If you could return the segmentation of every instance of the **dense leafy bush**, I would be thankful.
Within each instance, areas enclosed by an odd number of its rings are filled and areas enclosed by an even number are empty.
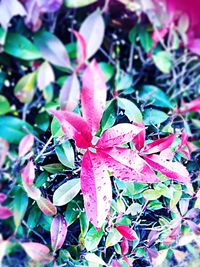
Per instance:
[[[200,41],[197,28],[200,20],[197,13],[198,1],[191,7],[189,1],[168,1],[140,0],[134,1],[56,0],[1,0],[0,5],[1,16],[0,21],[1,66],[0,73],[0,172],[1,183],[0,204],[1,233],[0,248],[0,260],[3,266],[124,266],[199,266],[199,211],[200,205],[199,172],[200,84],[199,69]]]

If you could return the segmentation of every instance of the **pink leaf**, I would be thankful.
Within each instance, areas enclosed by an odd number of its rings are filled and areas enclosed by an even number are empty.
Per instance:
[[[138,237],[135,231],[129,227],[124,225],[119,225],[121,226],[116,226],[116,228],[122,236],[123,236],[127,239],[131,241],[139,239],[138,238]]]
[[[7,30],[9,23],[12,18],[13,17],[18,15],[21,16],[25,16],[26,14],[26,12],[24,8],[20,2],[16,0],[3,0],[1,1],[0,2],[0,8],[1,12],[0,23],[4,29],[5,30]]]
[[[163,159],[158,155],[152,155],[148,156],[143,156],[143,157],[149,165],[153,167],[156,170],[167,176],[167,177],[177,181],[182,182],[186,184],[190,182],[190,179],[189,174],[187,170],[181,163],[168,161],[164,159]]]
[[[33,185],[30,185],[26,183],[22,180],[23,187],[26,192],[29,198],[30,197],[32,199],[37,201],[41,196],[41,193],[39,189]]]
[[[189,41],[188,48],[194,53],[198,55],[200,55],[200,38],[195,38],[197,39],[192,39]],[[199,112],[199,109],[198,110]]]
[[[34,142],[34,136],[32,134],[28,134],[30,135],[27,135],[23,138],[22,139],[20,142],[19,147],[19,157],[21,157],[25,155],[29,152],[30,152],[33,146]]]
[[[80,69],[85,63],[87,59],[87,49],[85,40],[82,35],[78,32],[77,31],[73,31],[73,32],[75,35],[77,39],[78,43],[77,54],[78,54],[77,56],[78,66],[76,67],[76,71],[79,71]]]
[[[87,49],[87,59],[91,58],[97,51],[100,47],[103,41],[104,36],[105,32],[105,25],[101,14],[99,11],[95,11],[95,12],[89,15],[82,24],[79,32],[80,34],[84,39],[86,43]]]
[[[121,123],[109,129],[105,132],[103,134],[100,138],[96,145],[97,147],[102,148],[106,148],[110,147],[117,146],[128,143],[129,142],[144,129],[142,128],[131,124],[125,123]]]
[[[65,240],[67,233],[67,224],[64,217],[62,215],[58,215],[54,217],[52,222],[50,231],[51,235],[51,245],[53,250],[56,251],[61,248]]]
[[[1,204],[7,199],[7,195],[3,193],[0,193],[0,204]]]
[[[130,181],[145,182],[150,183],[154,182],[158,182],[160,181],[157,177],[154,172],[145,162],[136,152],[130,149],[122,148],[114,148],[112,149],[105,149],[102,151],[97,152],[102,155],[101,156],[108,168],[112,173],[113,175],[119,179],[126,181]]]
[[[29,185],[32,185],[34,181],[35,177],[35,166],[32,160],[30,160],[26,166],[24,168],[21,175],[22,175],[22,178],[24,182],[25,183]]]
[[[40,198],[36,200],[38,205],[38,206],[43,213],[48,216],[52,216],[56,214],[57,213],[57,209],[52,203],[50,200],[43,197],[40,197]]]
[[[55,81],[55,77],[54,72],[50,64],[46,61],[39,67],[37,79],[37,85],[40,90],[42,90],[44,89],[53,82]]]
[[[62,110],[73,111],[78,104],[80,99],[80,84],[78,79],[76,73],[73,73],[72,75],[67,78],[60,92],[59,99],[60,105]]]
[[[97,131],[105,108],[106,102],[106,95],[107,91],[105,78],[103,73],[99,66],[95,60],[94,59],[86,69],[83,74],[82,80],[83,86],[81,94],[81,100],[83,117],[91,128],[94,135]]]
[[[4,206],[0,206],[0,219],[6,219],[12,216],[13,215],[11,211],[11,210]]]
[[[124,255],[128,253],[129,249],[129,244],[127,239],[125,238],[123,238],[120,245],[121,247],[122,255]]]
[[[48,247],[42,244],[35,242],[23,242],[25,243],[21,243],[21,245],[30,258],[35,261],[38,262],[46,263],[52,261],[53,259],[53,258],[49,253],[50,251]]]
[[[173,142],[176,136],[177,135],[173,134],[164,138],[159,139],[148,144],[146,146],[143,152],[146,154],[158,153],[159,152],[164,150],[170,146]]]
[[[198,217],[200,212],[199,209],[195,208],[193,208],[189,210],[185,216],[185,218],[190,218],[190,219]]]
[[[122,267],[122,265],[116,260],[112,260],[112,267]]]
[[[146,131],[144,123],[142,122],[143,123],[139,123],[135,124],[137,123],[133,124],[139,127],[143,128],[143,129],[139,134],[134,137],[132,141],[133,141],[133,145],[134,144],[136,149],[139,151],[144,147],[144,144],[146,135]]]
[[[76,141],[76,145],[80,148],[87,148],[90,146],[92,138],[90,127],[88,126],[86,122],[83,118],[76,114],[71,112],[63,111],[49,110],[49,112],[55,116],[60,123],[63,131],[66,134],[69,139],[73,139]]]
[[[105,221],[107,215],[109,211],[112,199],[112,190],[110,178],[106,166],[102,160],[97,154],[88,151],[83,155],[81,174],[81,188],[83,195],[86,212],[88,219],[92,222],[95,227],[100,228]]]
[[[200,226],[195,223],[194,222],[190,220],[187,220],[185,221],[192,230],[196,235],[200,235]]]
[[[1,137],[0,140],[0,170],[3,165],[6,159],[9,149],[9,143],[3,139]]]
[[[199,97],[194,100],[188,103],[184,103],[184,106],[181,107],[179,111],[182,115],[183,114],[193,111],[194,112],[199,112],[200,110],[200,97]]]

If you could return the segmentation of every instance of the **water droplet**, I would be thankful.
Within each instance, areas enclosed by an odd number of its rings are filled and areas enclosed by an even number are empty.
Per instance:
[[[97,189],[99,192],[101,190],[101,186],[98,186]]]
[[[106,195],[105,197],[104,195],[103,200],[106,201],[107,199]]]

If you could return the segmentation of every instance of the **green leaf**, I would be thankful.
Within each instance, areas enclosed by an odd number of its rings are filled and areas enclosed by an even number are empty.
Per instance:
[[[42,57],[51,63],[58,66],[65,68],[70,68],[70,63],[67,51],[65,47],[59,39],[53,34],[49,32],[45,31],[38,31],[34,38],[34,42],[36,46],[40,51],[42,55]]]
[[[88,230],[89,226],[89,221],[87,217],[86,212],[82,212],[79,218],[80,222],[81,234],[82,237],[86,237],[85,236]]]
[[[4,139],[10,143],[18,144],[23,137],[29,132],[33,132],[33,129],[31,125],[26,122],[15,117],[9,116],[4,116],[0,117],[0,137]]]
[[[127,74],[123,74],[122,76],[121,74],[117,80],[116,79],[115,86],[118,91],[121,90],[131,87],[132,83],[132,79],[131,75]]]
[[[36,116],[35,121],[37,127],[43,131],[44,131],[44,132],[48,130],[49,124],[50,123],[49,120],[49,115],[45,112],[41,112],[43,113],[40,113]]]
[[[38,223],[39,220],[42,213],[41,212],[39,208],[35,205],[31,208],[31,209],[29,213],[29,214],[28,218],[27,223],[30,229],[34,229]]]
[[[109,246],[114,246],[116,244],[121,240],[122,236],[119,232],[119,230],[118,232],[115,228],[111,228],[113,229],[110,229],[109,233],[106,239],[106,248],[111,247]]]
[[[62,172],[66,169],[65,168],[62,164],[58,163],[51,163],[53,164],[49,164],[42,166],[44,170],[45,170],[50,173],[54,173],[52,174]]]
[[[109,104],[105,111],[104,110],[103,116],[101,122],[101,132],[103,132],[110,128],[114,125],[116,118],[116,114],[115,107],[116,101],[114,100],[112,100]]]
[[[65,0],[65,5],[70,8],[77,8],[86,6],[94,3],[98,1],[96,0],[83,0],[85,1],[81,0]]]
[[[34,92],[36,81],[36,73],[34,72],[32,73],[30,73],[24,76],[19,80],[14,89],[14,93],[16,97],[17,97],[20,102],[25,103],[30,103],[32,100],[34,96]]]
[[[97,248],[98,245],[102,237],[104,232],[103,231],[101,228],[98,232],[94,226],[92,226],[86,235],[85,240],[85,246],[87,250],[87,251],[91,251]]]
[[[51,124],[51,132],[54,138],[55,137],[60,137],[64,135],[64,134],[60,126],[60,124],[58,120],[54,117]]]
[[[144,121],[145,125],[153,125],[151,124],[155,125],[159,124],[167,120],[168,119],[168,115],[162,111],[154,109],[146,109],[144,112]]]
[[[108,81],[112,78],[114,74],[114,70],[113,66],[105,62],[100,62],[99,65],[103,72],[105,76],[106,82]]]
[[[56,147],[55,150],[56,153],[60,162],[65,166],[69,168],[74,168],[74,150],[70,142],[67,139],[67,141],[59,146]]]
[[[48,232],[50,232],[50,228],[53,218],[52,216],[48,216],[42,213],[40,218],[39,223],[42,227],[43,228]]]
[[[129,120],[135,122],[139,123],[142,122],[142,115],[138,107],[131,101],[127,99],[123,98],[117,98],[117,102],[119,107],[124,110],[125,115],[127,116]]]
[[[162,195],[170,199],[172,198],[172,192],[166,185],[162,183],[159,183],[154,185],[154,189]]]
[[[10,104],[6,97],[2,95],[0,95],[0,115],[3,115],[9,112],[10,110]]]
[[[8,32],[5,45],[4,47],[4,51],[8,54],[21,59],[26,60],[34,60],[42,57],[40,53],[30,40],[23,36],[17,33],[14,33]]]
[[[140,28],[139,35],[140,42],[142,46],[146,53],[150,52],[151,49],[153,44],[153,41],[150,34],[145,27],[141,26],[143,27]]]
[[[153,55],[153,60],[158,69],[162,72],[167,74],[170,73],[172,66],[173,63],[172,56],[169,52],[163,51],[158,52],[157,54]]]
[[[182,195],[182,188],[180,184],[176,184],[178,185],[175,185],[172,187],[171,188],[173,195],[173,196],[170,201],[170,209],[172,209],[176,206],[180,199]]]
[[[21,223],[22,220],[26,212],[26,211],[28,204],[28,198],[26,193],[21,189],[20,189],[16,192],[14,200],[13,212],[14,216],[14,220],[16,228],[18,228]]]
[[[68,226],[72,224],[79,216],[80,212],[81,213],[80,209],[75,201],[71,201],[67,206],[67,208],[65,212],[65,218]]]
[[[68,203],[69,202],[79,193],[80,189],[80,179],[72,179],[63,184],[59,187],[58,187],[54,193],[53,198],[53,204],[57,206],[62,206]]]
[[[161,196],[160,192],[152,189],[147,189],[149,190],[144,191],[142,194],[145,199],[149,201],[151,200],[155,200],[159,198]]]
[[[132,45],[135,45],[136,42],[136,38],[138,33],[138,25],[137,25],[133,27],[129,33],[128,37]]]
[[[172,105],[169,99],[168,95],[159,88],[155,86],[149,85],[144,85],[141,91],[139,97],[140,95],[141,100],[148,103],[151,103],[151,105],[157,106],[161,107],[172,108]]]

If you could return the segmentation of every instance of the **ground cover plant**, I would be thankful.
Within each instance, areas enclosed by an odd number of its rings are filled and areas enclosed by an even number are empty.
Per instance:
[[[199,214],[200,204],[199,175],[200,81],[199,70],[200,43],[198,1],[171,1],[137,0],[133,1],[121,0],[106,1],[86,0],[50,0],[1,0],[0,5],[0,161],[0,197],[0,266],[88,266],[92,267],[107,266],[117,267],[140,266],[199,266],[200,238]]]

